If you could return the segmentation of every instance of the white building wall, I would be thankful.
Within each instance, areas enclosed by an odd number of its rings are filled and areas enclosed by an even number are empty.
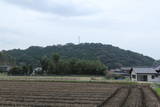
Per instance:
[[[131,77],[131,81],[137,81],[137,74],[133,71],[132,70]],[[135,75],[135,78],[133,78],[133,75]]]
[[[153,79],[152,80],[152,75],[150,74],[148,74],[148,81],[151,82],[160,82],[160,76],[156,77],[154,74],[155,78]]]
[[[147,75],[148,81],[149,82],[160,82],[160,75],[158,76],[155,75],[155,74],[138,74],[133,70],[131,74],[131,81],[137,81],[137,75]],[[135,78],[133,78],[133,75],[135,75]],[[152,75],[155,77],[153,78],[152,79]]]
[[[148,81],[149,82],[160,82],[160,76],[157,77],[153,74],[155,76],[153,80],[152,78],[152,74],[144,74],[147,75]],[[134,71],[131,75],[131,76],[134,75],[136,76],[134,79],[132,76],[131,80],[132,81],[137,81],[137,76],[137,75]]]

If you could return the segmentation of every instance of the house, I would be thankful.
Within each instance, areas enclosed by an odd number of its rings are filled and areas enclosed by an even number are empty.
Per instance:
[[[160,72],[160,65],[154,69],[157,70],[155,71]]]
[[[131,68],[127,69],[129,68],[121,68],[119,69],[113,69],[109,70],[107,74],[116,79],[121,79],[130,78],[130,73],[128,72],[132,69]]]
[[[129,72],[131,69],[131,67],[121,67],[120,69],[125,72]]]
[[[38,74],[42,72],[42,68],[40,67],[38,67],[34,69],[32,73],[32,75],[34,75]]]
[[[155,70],[157,69],[151,68],[146,68],[148,67],[144,68],[139,68],[141,67],[137,68],[132,68],[131,75],[131,80],[134,81],[139,81],[154,82],[160,82],[160,73]]]
[[[0,65],[0,72],[8,72],[12,67],[8,65]]]

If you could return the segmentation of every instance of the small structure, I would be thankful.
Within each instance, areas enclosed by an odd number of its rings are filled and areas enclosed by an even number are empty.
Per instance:
[[[160,82],[160,76],[159,72],[155,71],[157,70],[153,68],[133,68],[131,72],[131,80],[134,81],[138,81],[153,82]]]
[[[40,67],[38,67],[34,69],[32,75],[40,74],[42,72],[42,68]]]
[[[110,76],[116,79],[121,79],[130,78],[130,72],[128,72],[132,69],[130,68],[121,68],[119,69],[112,69],[108,71],[108,76],[110,73]]]
[[[8,72],[12,67],[8,65],[0,65],[0,72]]]

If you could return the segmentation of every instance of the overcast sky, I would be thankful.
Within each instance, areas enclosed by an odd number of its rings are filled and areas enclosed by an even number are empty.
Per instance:
[[[63,44],[71,42],[76,43],[78,42],[78,36],[82,37],[81,38],[81,42],[95,42],[107,44],[111,44],[118,47],[134,51],[148,55],[156,59],[160,59],[160,9],[160,0],[0,0],[0,50],[6,50],[16,48],[20,48],[24,49],[32,45],[40,46],[44,46],[56,44]]]

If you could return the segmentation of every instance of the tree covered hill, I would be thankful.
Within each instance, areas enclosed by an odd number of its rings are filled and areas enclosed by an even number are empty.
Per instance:
[[[8,51],[7,52],[9,55],[15,58],[18,64],[23,64],[23,63],[27,64],[31,64],[35,66],[37,64],[38,64],[40,58],[44,57],[42,56],[46,56],[50,57],[53,53],[59,53],[63,59],[71,58],[75,58],[91,60],[99,60],[101,61],[110,68],[115,68],[123,66],[151,66],[154,62],[155,61],[153,58],[137,53],[128,50],[124,50],[117,47],[115,47],[111,45],[106,45],[99,43],[84,43],[76,45],[71,43],[69,43],[65,45],[56,45],[44,47],[41,47],[33,46],[25,50],[16,49]]]
[[[160,60],[156,60],[153,65],[155,67],[159,66],[160,64]]]
[[[15,65],[15,59],[9,55],[4,51],[3,51],[1,52],[0,53],[0,65]]]

